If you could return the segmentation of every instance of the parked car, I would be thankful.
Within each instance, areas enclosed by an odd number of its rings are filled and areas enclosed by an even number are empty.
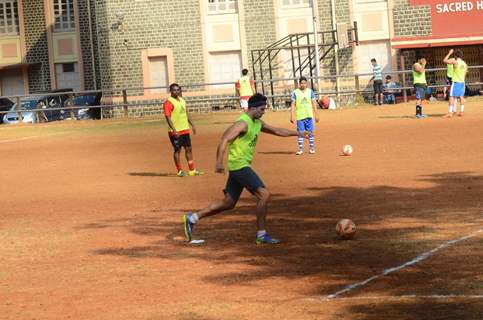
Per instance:
[[[101,102],[102,93],[90,93],[88,94],[83,94],[79,95],[74,98],[74,106],[99,106]],[[86,108],[84,109],[78,109],[77,116],[78,119],[101,119],[101,108]]]
[[[0,112],[3,111],[10,111],[10,110],[13,104],[14,106],[14,102],[7,98],[0,98]],[[3,121],[3,119],[4,113],[1,113],[0,116],[0,125]]]
[[[73,106],[90,106],[99,105],[100,99],[98,94],[83,94],[72,98],[72,92],[60,95],[50,95],[37,98],[31,97],[22,99],[22,119],[23,123],[30,123],[63,120],[71,118],[71,112],[66,105],[68,100],[71,99]],[[4,123],[14,124],[18,124],[18,118],[17,105],[13,104],[9,110],[10,112],[6,114],[2,117]],[[91,118],[90,109],[86,108],[87,109],[74,109],[73,114],[76,119],[84,119]],[[27,110],[42,109],[42,111],[29,111]],[[65,107],[67,109],[58,109]]]
[[[21,101],[22,117],[22,123],[35,123],[37,119],[34,111],[27,111],[37,108],[37,99],[32,98],[28,98]],[[4,114],[2,118],[4,123],[10,124],[14,124],[18,123],[18,118],[17,105],[15,102],[10,108],[9,113]]]

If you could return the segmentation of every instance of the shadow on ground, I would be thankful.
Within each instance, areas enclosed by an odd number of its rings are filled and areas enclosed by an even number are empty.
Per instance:
[[[380,116],[377,118],[382,119],[409,119],[422,120],[416,118],[415,115],[403,115],[399,116]],[[445,116],[445,114],[438,113],[436,114],[424,114],[428,117],[426,118],[441,118]]]
[[[385,303],[352,306],[350,309],[351,314],[358,315],[357,319],[362,320],[380,320],[382,315],[390,315],[390,319],[405,319],[409,320],[420,319],[443,320],[479,320],[483,318],[483,301],[474,299],[466,301],[455,300],[449,301],[435,301],[431,299],[423,299],[419,301],[410,300],[398,302],[393,301]]]
[[[295,155],[295,151],[273,151],[269,152],[258,152],[258,154],[276,155]]]
[[[131,176],[144,177],[177,177],[177,175],[173,173],[164,173],[146,172],[133,172],[128,174]]]
[[[195,237],[205,239],[207,243],[199,248],[172,239],[182,235],[181,212],[178,221],[162,219],[166,210],[162,209],[160,213],[96,222],[78,227],[84,229],[120,228],[126,232],[154,238],[152,245],[126,248],[101,248],[93,254],[122,256],[139,259],[149,258],[182,260],[192,258],[209,261],[223,271],[228,264],[251,266],[247,272],[220,271],[204,277],[205,281],[223,286],[246,284],[274,278],[295,279],[314,277],[314,284],[308,294],[324,296],[335,292],[346,286],[380,273],[386,268],[398,266],[451,239],[458,238],[467,234],[457,234],[441,238],[441,228],[447,228],[453,223],[466,226],[466,230],[476,231],[482,228],[483,177],[474,175],[469,172],[452,172],[420,177],[422,181],[432,183],[430,188],[402,188],[387,186],[378,186],[367,188],[338,187],[310,188],[311,196],[302,196],[278,194],[272,197],[270,204],[269,232],[283,240],[282,245],[267,247],[254,245],[254,202],[242,202],[235,210],[203,221],[196,226]],[[412,277],[413,283],[381,289],[386,295],[433,294],[433,286],[442,283],[437,278],[444,274],[446,287],[437,289],[440,294],[461,293],[468,294],[468,282],[473,281],[483,260],[483,253],[475,243],[472,259],[468,268],[455,268],[451,266],[434,274],[428,273],[416,274]],[[385,309],[390,314],[391,308],[411,319],[425,319],[425,305],[421,301],[394,304],[390,301],[386,304],[369,307],[355,307],[351,312],[360,314],[360,319],[378,319],[377,314]],[[338,218],[352,218],[359,227],[356,241],[339,241],[335,236],[334,228]],[[472,319],[472,314],[477,311],[474,307],[452,309],[451,304],[440,303],[433,307],[454,312],[462,310],[459,317],[442,319]],[[467,250],[460,250],[451,258],[464,264]],[[348,296],[360,294],[357,288]],[[316,282],[317,277],[324,278],[326,282]],[[482,287],[474,289],[481,294]],[[389,277],[398,277],[397,272]]]

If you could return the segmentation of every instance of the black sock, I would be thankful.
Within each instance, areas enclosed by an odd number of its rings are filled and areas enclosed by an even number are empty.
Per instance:
[[[422,107],[420,105],[416,105],[416,115],[422,115]]]

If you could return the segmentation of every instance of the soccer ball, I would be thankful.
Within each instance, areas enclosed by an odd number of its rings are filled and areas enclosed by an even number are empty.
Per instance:
[[[351,145],[345,145],[343,148],[342,153],[343,151],[343,155],[348,156],[352,155],[353,149]]]
[[[336,228],[336,232],[338,236],[342,239],[351,239],[354,237],[356,230],[356,226],[354,222],[352,220],[348,219],[342,219],[337,223]]]

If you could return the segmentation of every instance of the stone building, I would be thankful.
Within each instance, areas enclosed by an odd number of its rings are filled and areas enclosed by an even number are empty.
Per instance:
[[[234,82],[239,76],[241,68],[246,67],[252,70],[252,50],[265,48],[290,34],[313,32],[311,0],[305,0],[23,0],[0,0],[0,95],[24,94],[66,88],[78,90],[132,88],[132,94],[146,100],[166,96],[166,89],[141,89],[152,87],[163,87],[175,81],[187,87],[192,95],[212,95],[233,93],[233,85],[188,86],[192,84]],[[408,0],[314,0],[319,31],[332,31],[342,22],[351,27],[357,21],[359,45],[328,52],[321,63],[321,75],[333,75],[336,71],[346,74],[371,72],[370,59],[376,58],[388,73],[410,64],[415,50],[426,50],[433,67],[442,66],[441,55],[450,46],[463,46],[471,64],[482,64],[483,27],[482,22],[483,0],[473,0],[471,10],[441,7],[440,1]],[[277,59],[282,71],[278,70],[273,76],[295,76],[286,71],[287,62],[282,53]],[[457,32],[441,23],[445,20],[458,25]],[[480,19],[473,19],[473,27],[468,26],[467,19],[479,14]]]

